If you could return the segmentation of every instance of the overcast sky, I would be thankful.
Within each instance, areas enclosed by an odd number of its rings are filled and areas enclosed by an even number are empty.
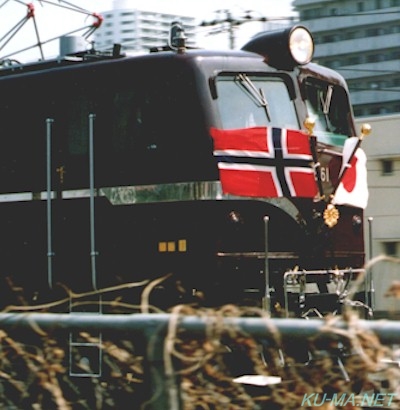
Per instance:
[[[260,16],[270,18],[291,16],[293,13],[291,4],[293,0],[146,0],[145,2],[137,0],[68,0],[68,4],[73,4],[91,12],[101,13],[113,9],[114,3],[119,3],[129,8],[139,8],[143,10],[155,11],[192,16],[196,18],[198,22],[215,19],[217,10],[230,10],[235,17],[243,16],[246,11],[251,10],[253,16]],[[44,0],[0,0],[0,39],[26,16],[27,8],[24,4],[31,3],[35,6],[35,18],[41,42],[45,42],[52,38],[72,31],[91,24],[92,19],[83,14],[72,12],[67,9],[58,8]],[[37,43],[33,21],[31,18],[8,44],[4,46],[4,41],[0,43],[0,57],[3,57],[9,53],[32,45]],[[198,44],[202,47],[216,46],[228,48],[227,34],[214,35],[210,34],[211,27],[204,27],[199,29],[203,35],[202,37],[204,44]],[[239,47],[241,36],[246,36],[259,30],[257,23],[248,23],[241,26],[237,34]],[[40,54],[36,49],[27,53],[17,56],[21,61],[40,59]],[[44,45],[45,57],[48,58],[49,53],[57,54],[59,44],[55,41]],[[55,3],[59,0],[48,0]]]
[[[72,3],[77,4],[84,8],[99,12],[111,9],[114,2],[121,3],[125,3],[128,7],[145,9],[163,12],[180,13],[194,16],[203,19],[210,15],[215,11],[220,9],[241,10],[253,10],[258,12],[267,17],[281,15],[285,16],[291,13],[291,6],[292,0],[146,0],[145,2],[137,0],[71,0]]]

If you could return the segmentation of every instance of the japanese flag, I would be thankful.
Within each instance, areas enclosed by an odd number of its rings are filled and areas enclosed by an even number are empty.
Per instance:
[[[342,161],[341,174],[344,172],[342,180],[337,188],[332,203],[339,205],[348,205],[365,209],[367,205],[369,195],[367,181],[367,172],[366,163],[367,159],[364,151],[360,148],[357,149],[349,164],[349,160],[359,140],[357,137],[352,137],[347,139],[344,145]]]

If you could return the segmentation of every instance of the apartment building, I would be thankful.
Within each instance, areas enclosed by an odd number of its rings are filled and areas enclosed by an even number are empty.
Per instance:
[[[315,61],[339,71],[347,80],[356,117],[396,113],[400,112],[400,0],[294,0],[293,5],[299,16],[299,21],[311,30],[316,44]]]
[[[183,24],[188,41],[187,45],[194,45],[196,42],[196,25],[194,17],[173,14],[159,13],[151,11],[146,11],[142,8],[133,8],[134,2],[127,0],[115,0],[113,4],[113,9],[102,13],[104,21],[101,27],[95,33],[94,40],[97,49],[104,50],[111,49],[115,43],[121,44],[124,52],[146,52],[151,48],[165,46],[168,41],[170,27],[173,21],[179,21]]]

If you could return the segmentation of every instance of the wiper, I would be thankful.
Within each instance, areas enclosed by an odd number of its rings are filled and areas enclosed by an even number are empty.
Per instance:
[[[328,131],[332,131],[332,126],[331,122],[329,118],[329,114],[332,102],[333,86],[328,84],[325,99],[321,91],[320,97],[320,101],[322,106],[322,111],[325,117],[326,127]]]
[[[268,102],[265,95],[263,88],[258,89],[247,75],[243,74],[239,74],[237,77],[239,83],[242,87],[255,101],[258,105],[264,108],[267,118],[270,123],[271,119]]]
[[[330,84],[327,88],[326,98],[324,99],[323,95],[321,93],[320,97],[324,115],[328,115],[330,110],[331,102],[332,102],[333,86],[331,85]]]

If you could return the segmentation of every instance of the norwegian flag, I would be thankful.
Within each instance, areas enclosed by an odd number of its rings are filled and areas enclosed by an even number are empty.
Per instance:
[[[223,130],[212,128],[210,132],[214,142],[214,155],[217,159],[221,183],[224,194],[253,197],[314,197],[318,191],[312,161],[313,161],[308,136],[301,131],[268,127],[254,127],[252,128]]]

